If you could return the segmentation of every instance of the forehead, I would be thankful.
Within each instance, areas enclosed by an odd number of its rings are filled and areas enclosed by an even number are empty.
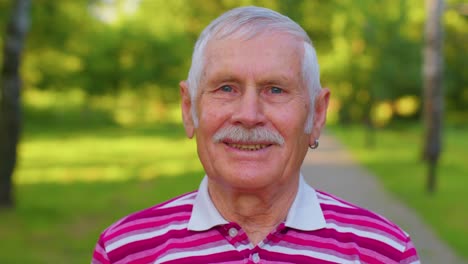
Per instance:
[[[303,41],[296,37],[285,33],[263,33],[247,39],[240,36],[232,36],[220,39],[213,38],[206,46],[204,61],[204,69],[202,79],[212,77],[221,74],[238,74],[258,78],[262,78],[266,76],[272,76],[282,78],[294,79],[301,78],[302,61],[304,49],[303,46]]]

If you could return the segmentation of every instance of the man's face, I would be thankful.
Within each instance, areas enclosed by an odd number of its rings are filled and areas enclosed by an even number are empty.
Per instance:
[[[205,66],[198,91],[196,106],[199,122],[195,131],[199,157],[209,178],[219,184],[246,191],[284,184],[299,174],[300,167],[307,151],[311,136],[304,133],[304,128],[309,110],[309,98],[307,89],[303,84],[301,72],[303,49],[302,42],[286,34],[278,33],[274,34],[261,34],[249,40],[232,37],[220,40],[212,40],[205,49]],[[243,138],[225,132],[219,137],[219,133],[228,128],[235,128],[247,130],[260,129],[279,136],[284,139],[284,143],[272,137]],[[189,107],[183,107],[185,121],[189,115]],[[218,132],[218,140],[213,139]]]

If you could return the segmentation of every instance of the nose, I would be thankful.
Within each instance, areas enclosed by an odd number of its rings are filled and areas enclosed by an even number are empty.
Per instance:
[[[256,89],[246,89],[246,90],[239,99],[237,107],[235,111],[232,116],[232,121],[237,125],[241,125],[247,128],[252,128],[258,126],[264,125],[265,121],[264,109],[259,96]]]

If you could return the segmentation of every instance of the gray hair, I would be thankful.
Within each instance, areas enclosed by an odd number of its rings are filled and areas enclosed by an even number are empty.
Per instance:
[[[204,54],[208,42],[214,38],[221,39],[236,34],[249,39],[262,32],[283,32],[299,38],[304,41],[304,51],[302,65],[302,76],[304,84],[308,87],[310,100],[310,110],[305,127],[305,132],[310,133],[312,129],[314,116],[314,108],[315,98],[321,89],[318,63],[315,50],[309,37],[305,31],[295,22],[288,17],[266,8],[247,6],[233,9],[223,14],[208,25],[201,33],[195,45],[192,57],[192,62],[188,77],[187,82],[192,103],[192,117],[195,127],[198,127],[198,119],[195,104],[198,88],[205,64],[205,59]]]

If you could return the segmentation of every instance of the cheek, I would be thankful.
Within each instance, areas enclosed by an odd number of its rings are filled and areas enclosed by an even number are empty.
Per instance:
[[[217,111],[210,109],[204,109],[199,112],[200,121],[203,125],[205,127],[211,127],[221,118],[219,113]]]
[[[206,105],[198,108],[199,112],[199,129],[206,135],[212,136],[224,123],[228,118],[229,112],[221,106],[215,105]]]
[[[298,133],[298,131],[303,132],[304,127],[307,119],[308,114],[308,110],[307,106],[302,108],[303,104],[299,104],[294,107],[284,108],[270,111],[270,115],[274,125],[279,129],[281,129],[285,134],[286,130],[288,134],[294,133]]]

